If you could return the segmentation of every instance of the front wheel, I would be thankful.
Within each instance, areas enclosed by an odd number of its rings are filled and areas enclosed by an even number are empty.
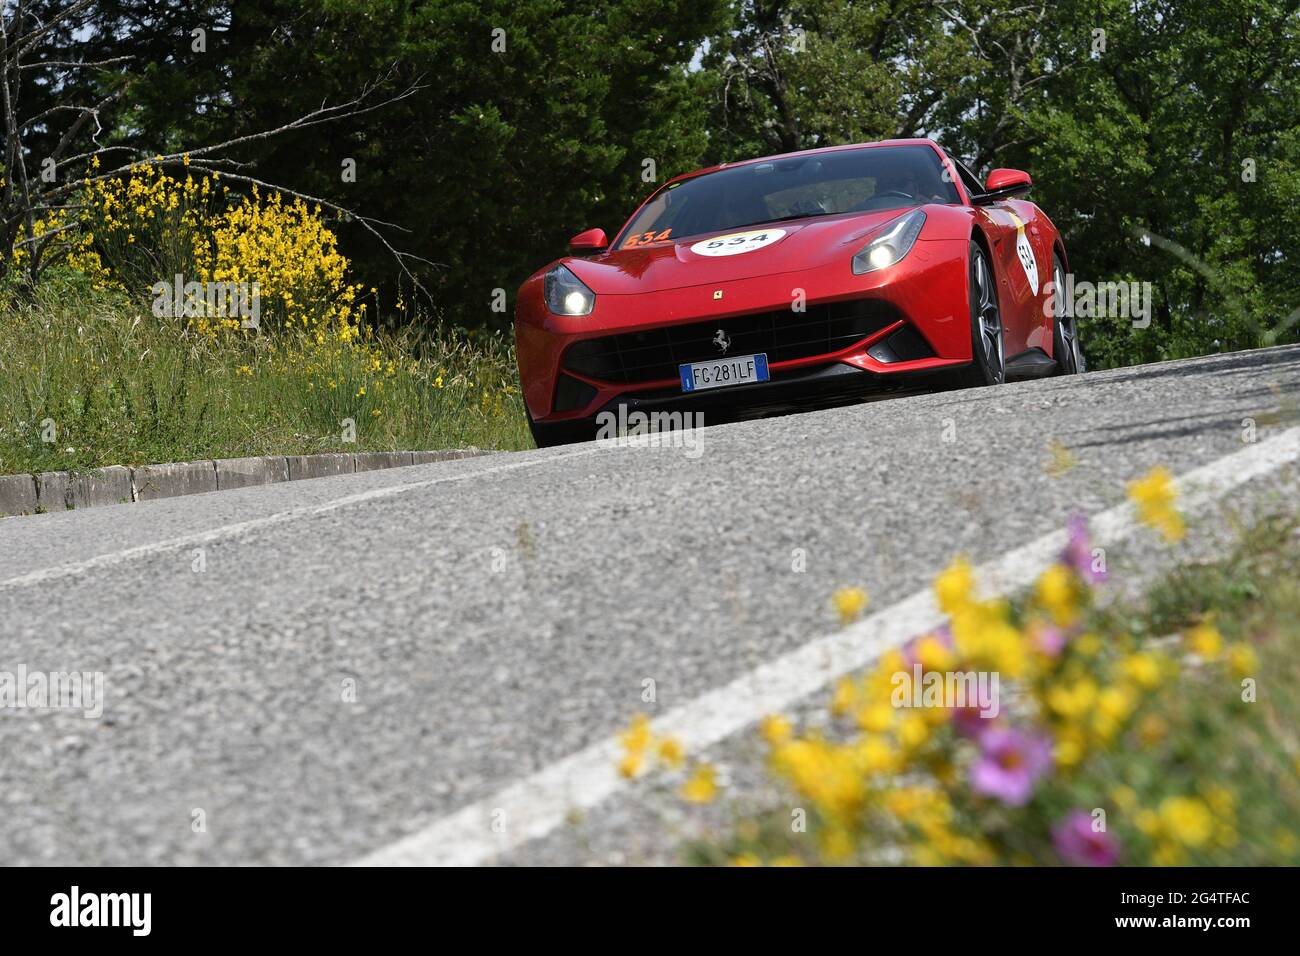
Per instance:
[[[1078,374],[1086,371],[1086,363],[1079,340],[1077,322],[1070,303],[1066,303],[1063,266],[1059,256],[1053,253],[1053,354],[1057,361],[1058,373],[1063,375]]]
[[[986,255],[978,243],[972,240],[969,244],[969,273],[972,362],[960,372],[958,380],[963,388],[999,384],[1005,382],[1005,362],[1002,325],[995,281]]]

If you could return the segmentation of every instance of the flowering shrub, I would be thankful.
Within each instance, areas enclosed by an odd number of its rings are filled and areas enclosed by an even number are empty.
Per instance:
[[[346,344],[357,339],[365,305],[358,302],[362,286],[347,283],[348,260],[337,250],[337,236],[321,222],[319,208],[310,208],[301,198],[286,202],[278,192],[263,198],[255,186],[252,195],[222,212],[209,223],[209,239],[196,248],[197,266],[202,282],[258,282],[265,316],[269,314],[282,327],[307,331],[318,345],[331,338]]]
[[[276,191],[265,196],[256,186],[247,196],[233,196],[217,174],[176,178],[150,164],[140,164],[123,177],[86,181],[78,242],[91,242],[102,274],[128,292],[143,294],[157,282],[171,283],[175,275],[200,283],[256,283],[261,303],[261,320],[269,331],[305,333],[313,344],[359,340],[365,305],[360,302],[361,286],[347,282],[348,260],[337,249],[337,237],[322,220],[320,210],[297,198],[288,201]],[[239,320],[204,313],[192,318],[193,330],[206,335],[240,330]]]
[[[46,243],[57,241],[66,246],[63,254],[57,261],[69,268],[90,277],[98,288],[104,288],[112,281],[96,249],[93,234],[73,228],[76,224],[64,211],[53,211],[44,216],[34,219],[32,233],[38,242]],[[31,253],[27,242],[29,238],[25,224],[20,226],[13,255],[13,265],[20,269],[30,263]]]
[[[1107,579],[1081,518],[1070,521],[1067,545],[1056,562],[1044,569],[1028,595],[1016,602],[979,597],[970,563],[959,557],[933,581],[936,600],[948,619],[943,626],[883,655],[872,670],[840,680],[831,697],[827,724],[800,733],[786,716],[771,715],[760,725],[769,767],[806,815],[806,830],[745,820],[725,844],[697,847],[697,857],[743,864],[802,862],[952,864],[1170,865],[1214,862],[1238,844],[1240,801],[1230,778],[1217,772],[1214,756],[1196,751],[1202,740],[1173,739],[1171,724],[1189,697],[1203,696],[1243,708],[1242,683],[1259,665],[1249,643],[1227,640],[1209,614],[1172,641],[1141,641],[1094,607],[1095,589]],[[1158,469],[1129,487],[1137,512],[1149,524],[1171,538],[1182,535],[1183,522],[1175,507],[1176,488],[1166,470]],[[996,675],[1001,702],[955,700],[941,689],[952,676]],[[858,591],[841,590],[832,601],[844,621],[857,616],[866,600]],[[1267,838],[1295,850],[1295,836],[1283,828]],[[922,701],[913,686],[936,690]]]
[[[186,292],[179,317],[174,303],[163,317],[178,320],[168,326],[183,337],[197,338],[237,356],[236,376],[250,377],[260,369],[299,379],[308,391],[326,396],[331,431],[341,418],[382,418],[385,389],[399,373],[418,376],[428,370],[431,388],[438,390],[457,373],[425,367],[409,355],[380,347],[363,321],[367,306],[360,301],[361,287],[348,281],[349,263],[317,209],[299,199],[287,200],[278,193],[233,195],[216,174],[177,178],[146,162],[120,177],[86,180],[74,212],[62,211],[39,223],[36,234],[66,226],[58,237],[72,247],[63,264],[87,275],[97,290],[118,291],[132,298],[155,297],[154,283],[164,283],[169,304],[176,275],[185,283],[225,283],[257,290],[259,304],[257,330],[242,325],[240,316]],[[509,384],[480,395],[483,413],[501,413],[511,393]],[[213,350],[203,352],[204,363],[211,363]]]
[[[477,445],[503,448],[528,447],[511,343],[503,335],[410,327],[393,334],[372,329],[360,286],[348,280],[349,263],[319,210],[300,200],[254,190],[245,196],[228,189],[217,175],[171,174],[143,163],[125,175],[84,182],[76,201],[36,223],[34,234],[63,246],[62,259],[45,258],[44,278],[30,294],[17,295],[19,276],[11,271],[0,285],[0,311],[13,346],[0,366],[0,473],[256,454]],[[258,322],[247,324],[209,292],[217,285],[250,293],[256,283]],[[157,282],[174,291],[178,274],[184,282],[160,310]],[[46,421],[57,423],[59,442],[44,440]],[[28,246],[18,246],[20,260],[31,255]]]

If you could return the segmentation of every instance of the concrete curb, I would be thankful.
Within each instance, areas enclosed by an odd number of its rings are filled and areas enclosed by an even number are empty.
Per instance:
[[[51,472],[0,476],[0,517],[92,507],[102,505],[149,500],[244,487],[476,457],[490,452],[472,448],[406,452],[334,453],[299,456],[267,456],[144,465],[135,467],[113,466],[82,472]]]
[[[34,476],[29,474],[0,476],[0,515],[35,513],[38,505],[36,480]]]

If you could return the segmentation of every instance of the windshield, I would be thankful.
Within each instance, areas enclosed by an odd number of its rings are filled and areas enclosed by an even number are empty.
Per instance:
[[[799,155],[729,168],[667,185],[641,209],[622,236],[618,247],[625,249],[697,235],[803,217],[903,208],[932,202],[957,203],[961,201],[953,183],[944,178],[944,166],[933,148],[919,146],[873,147],[818,154]]]

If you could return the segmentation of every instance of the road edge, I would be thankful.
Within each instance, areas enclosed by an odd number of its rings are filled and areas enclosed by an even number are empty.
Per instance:
[[[130,466],[117,465],[83,471],[64,471],[0,475],[0,518],[127,503],[268,484],[476,457],[492,453],[472,446],[464,448],[418,451],[335,453],[288,456],[258,456]]]

